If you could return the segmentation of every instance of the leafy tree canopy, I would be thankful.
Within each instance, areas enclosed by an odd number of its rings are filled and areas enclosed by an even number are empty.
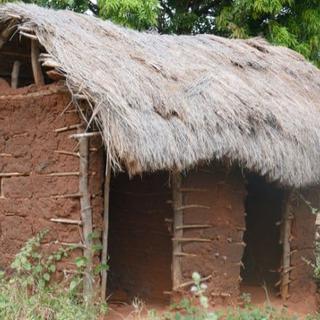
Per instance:
[[[145,29],[156,28],[162,33],[190,34],[203,33],[212,33],[228,37],[243,38],[261,35],[267,38],[272,43],[286,46],[299,52],[320,67],[320,0],[98,0],[97,5],[89,0],[25,0],[25,2],[33,2],[43,6],[73,10],[79,12],[85,12],[89,11],[105,19],[110,19],[125,26],[141,30]],[[9,0],[0,0],[1,3]]]
[[[319,66],[320,66],[320,0],[205,0],[161,0],[162,9],[160,13],[159,26],[160,31],[166,33],[176,33],[180,34],[199,33],[212,33],[224,36],[239,38],[244,38],[262,35],[268,39],[272,43],[286,46],[299,52]]]

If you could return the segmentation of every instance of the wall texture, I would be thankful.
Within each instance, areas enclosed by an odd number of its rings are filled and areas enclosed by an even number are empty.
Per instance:
[[[308,262],[314,262],[315,238],[316,224],[315,226],[316,215],[312,214],[310,208],[305,201],[309,201],[314,208],[320,208],[319,187],[315,188],[309,188],[302,191],[303,199],[299,194],[295,194],[291,206],[294,219],[293,220],[291,243],[291,264],[292,270],[290,273],[290,278],[291,282],[289,286],[290,301],[296,305],[300,304],[303,305],[307,302],[310,307],[310,310],[317,310],[316,299],[316,285],[313,276],[313,269]]]
[[[79,158],[76,154],[78,149],[77,141],[68,137],[78,129],[67,128],[81,123],[80,119],[67,94],[61,93],[54,93],[57,87],[52,85],[41,87],[28,87],[16,90],[10,90],[0,93],[0,235],[0,268],[6,269],[17,252],[26,241],[41,230],[48,229],[49,233],[45,240],[44,248],[52,248],[57,246],[54,242],[65,243],[78,243],[82,240],[80,227],[75,225],[50,222],[50,218],[59,218],[80,220],[80,202],[78,196],[72,196],[79,192]],[[101,225],[102,201],[102,175],[103,163],[101,143],[93,139],[90,143],[90,189],[92,197],[91,202],[93,209],[95,225]]]
[[[195,256],[185,257],[181,258],[182,262],[182,270],[185,282],[190,280],[192,272],[196,271],[200,272],[203,277],[212,276],[212,279],[208,283],[208,290],[212,302],[222,303],[229,302],[239,295],[240,262],[241,261],[244,248],[242,240],[245,226],[244,211],[244,200],[246,193],[243,179],[239,170],[232,169],[228,170],[217,164],[211,166],[191,171],[183,180],[182,190],[184,195],[184,206],[190,206],[190,208],[184,210],[184,224],[189,225],[206,224],[211,226],[207,228],[184,230],[184,238],[192,238],[207,239],[211,242],[188,242],[183,245],[183,251],[186,253],[195,254]],[[198,208],[192,205],[198,205],[203,206]]]

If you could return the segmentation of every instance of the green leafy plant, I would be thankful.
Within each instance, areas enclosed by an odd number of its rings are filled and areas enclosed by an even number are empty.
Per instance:
[[[203,283],[201,283],[201,276],[198,272],[194,272],[192,275],[193,284],[191,288],[192,298],[184,298],[178,303],[172,304],[170,308],[171,310],[161,315],[159,315],[153,310],[150,311],[148,316],[150,320],[218,320],[219,318],[215,312],[209,311],[209,301],[205,293],[208,287]]]
[[[67,288],[64,283],[58,283],[53,280],[52,276],[56,271],[56,264],[64,258],[68,256],[68,252],[75,248],[59,248],[52,253],[46,254],[41,250],[41,242],[47,233],[47,231],[42,231],[33,238],[27,241],[23,247],[15,257],[11,265],[13,272],[8,278],[3,271],[0,275],[0,319],[13,320],[21,319],[28,320],[48,320],[52,319],[67,320],[75,319],[80,320],[95,320],[107,313],[108,307],[106,303],[97,301],[96,304],[87,305],[82,302],[81,295],[77,294],[77,286]]]
[[[20,278],[19,279],[25,281],[20,284],[30,285],[34,290],[37,288],[42,288],[46,286],[50,281],[52,275],[56,270],[56,263],[64,258],[68,256],[68,250],[62,247],[48,255],[44,255],[41,251],[41,242],[45,236],[48,232],[47,230],[39,232],[35,237],[28,240],[26,243],[15,257],[13,263],[12,261],[11,267]]]
[[[99,14],[102,18],[109,19],[119,24],[132,28],[140,30],[147,29],[151,27],[156,27],[158,14],[159,6],[158,0],[99,0],[98,4],[100,9]]]

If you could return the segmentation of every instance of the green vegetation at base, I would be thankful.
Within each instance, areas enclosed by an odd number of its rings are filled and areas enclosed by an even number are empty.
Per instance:
[[[78,266],[79,258],[75,262],[75,271],[70,278],[57,282],[53,279],[57,269],[56,265],[64,258],[68,257],[70,251],[75,249],[71,247],[67,249],[61,247],[54,251],[47,254],[41,250],[41,242],[48,231],[42,231],[33,238],[29,240],[16,256],[11,265],[12,274],[6,275],[3,271],[0,276],[0,319],[12,320],[95,320],[107,313],[107,305],[98,301],[96,304],[86,305],[83,301],[81,293],[82,288],[81,283],[80,270]]]
[[[82,297],[82,278],[84,263],[81,256],[75,258],[74,269],[70,276],[58,281],[56,275],[57,265],[61,260],[70,256],[70,252],[76,248],[66,248],[61,247],[49,253],[42,250],[41,243],[46,234],[45,230],[29,240],[16,256],[11,265],[11,274],[0,273],[0,319],[11,320],[96,320],[107,319],[108,311],[108,304],[95,299],[95,303],[86,304]],[[207,286],[201,282],[201,276],[196,272],[191,275],[194,283],[191,289],[189,298],[184,298],[178,303],[171,305],[168,311],[160,314],[151,309],[146,316],[142,316],[143,312],[141,311],[132,314],[131,320],[265,320],[297,320],[302,318],[289,315],[285,309],[281,310],[274,308],[268,304],[262,308],[258,308],[251,304],[250,295],[243,295],[242,299],[244,307],[220,312],[211,311],[206,293]],[[310,315],[302,319],[308,320],[320,320],[320,315]],[[137,305],[144,306],[134,301],[133,306]],[[98,268],[99,273],[102,268]]]

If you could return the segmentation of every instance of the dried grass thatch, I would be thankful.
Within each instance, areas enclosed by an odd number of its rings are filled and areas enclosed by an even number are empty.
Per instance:
[[[296,53],[285,48],[272,46],[260,39],[244,40],[230,40],[211,35],[187,36],[169,36],[135,32],[95,18],[66,11],[53,11],[31,5],[9,4],[0,7],[0,18],[2,23],[16,15],[20,17],[17,21],[18,26],[33,30],[43,46],[67,76],[67,84],[74,94],[81,92],[94,101],[94,116],[100,126],[107,150],[114,164],[125,164],[131,173],[161,169],[184,169],[203,161],[225,158],[279,181],[285,185],[300,186],[320,182],[320,71]]]

